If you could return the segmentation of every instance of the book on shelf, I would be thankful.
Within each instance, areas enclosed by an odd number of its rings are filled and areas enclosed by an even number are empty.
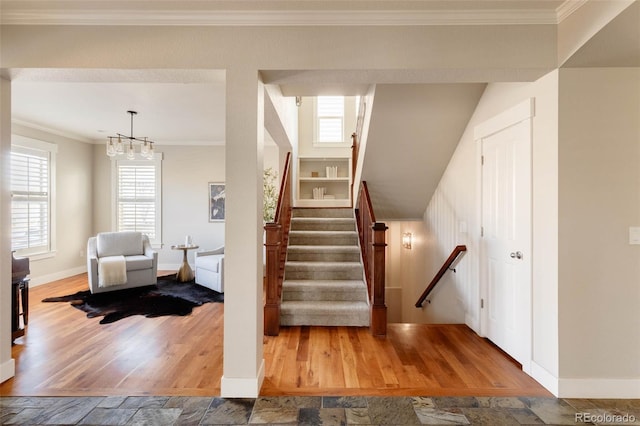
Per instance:
[[[326,173],[326,177],[329,178],[337,178],[338,176],[338,167],[336,166],[327,166],[325,171]]]
[[[326,188],[322,187],[315,187],[317,188],[313,188],[313,199],[324,199],[326,191]]]

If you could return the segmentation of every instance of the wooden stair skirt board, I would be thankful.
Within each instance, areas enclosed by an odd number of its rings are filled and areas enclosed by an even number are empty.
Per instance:
[[[293,210],[282,293],[282,301],[280,313],[280,325],[285,326],[311,325],[330,326],[357,326],[368,327],[370,322],[368,297],[353,211],[349,208],[297,208]]]

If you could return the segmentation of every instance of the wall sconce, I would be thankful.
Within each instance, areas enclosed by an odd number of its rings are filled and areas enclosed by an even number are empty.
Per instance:
[[[410,233],[403,233],[402,238],[402,245],[404,248],[411,249],[412,247],[412,234]]]
[[[300,96],[296,96],[295,99],[295,103],[297,107],[300,107],[302,103],[302,98]]]

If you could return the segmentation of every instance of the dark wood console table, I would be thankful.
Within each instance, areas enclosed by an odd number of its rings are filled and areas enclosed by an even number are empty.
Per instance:
[[[14,282],[12,282],[12,342],[18,338],[24,336],[26,327],[28,323],[29,300],[29,278],[24,278]],[[22,317],[22,323],[21,325],[20,317]]]

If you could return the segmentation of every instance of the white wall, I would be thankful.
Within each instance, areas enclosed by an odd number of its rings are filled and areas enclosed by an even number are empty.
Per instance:
[[[186,234],[190,235],[194,243],[202,249],[212,249],[224,245],[224,222],[209,222],[208,182],[225,182],[224,146],[161,146],[158,150],[164,153],[162,169],[162,222],[164,247],[159,252],[159,268],[164,269],[177,269],[182,260],[183,251],[171,250],[171,245],[184,244]],[[189,251],[188,256],[192,266],[194,259],[194,251]]]
[[[368,140],[369,131],[374,102],[376,86],[375,85],[371,85],[361,101],[364,106],[364,114],[361,110],[357,112],[362,115],[362,133],[358,141],[358,154],[356,171],[353,177],[353,189],[352,198],[354,201],[354,205],[358,197],[362,178],[362,173]],[[357,116],[356,118],[356,127],[357,125]]]
[[[93,146],[89,144],[45,131],[14,124],[12,128],[13,134],[44,141],[57,145],[56,164],[55,215],[56,251],[52,257],[30,260],[30,285],[38,285],[86,271],[86,249],[87,239],[92,235],[93,223]]]
[[[462,307],[465,312],[465,322],[474,330],[479,331],[479,244],[478,193],[477,182],[479,157],[473,135],[475,126],[529,98],[535,98],[535,116],[533,120],[533,255],[535,259],[533,269],[533,350],[532,359],[541,376],[558,378],[558,316],[557,293],[558,286],[557,225],[557,178],[558,174],[557,157],[557,94],[558,76],[555,70],[533,83],[501,83],[491,84],[487,87],[431,200],[424,215],[427,239],[432,244],[426,258],[428,266],[428,276],[433,276],[454,247],[459,244],[466,244],[468,251],[457,266],[457,275],[448,277],[453,282]],[[435,294],[432,304],[442,303]]]
[[[264,154],[263,161],[265,170],[271,168],[278,173],[278,183],[280,182],[281,174],[281,161],[280,150],[278,146],[272,145],[264,145]]]
[[[15,364],[11,356],[11,262],[9,254],[11,247],[10,232],[5,232],[11,227],[10,174],[11,126],[11,82],[0,77],[0,229],[2,229],[0,236],[0,278],[0,299],[3,303],[0,307],[0,342],[4,342],[0,346],[0,383],[14,376],[15,371]]]
[[[163,153],[162,174],[162,218],[163,246],[159,251],[159,269],[171,270],[178,268],[182,260],[182,251],[171,250],[171,245],[183,244],[186,235],[192,236],[193,243],[199,245],[201,249],[215,248],[224,245],[225,235],[224,222],[208,222],[208,182],[225,182],[225,146],[196,146],[162,145],[157,147],[157,153]],[[105,155],[103,144],[94,147],[95,163],[95,212],[96,222],[94,233],[112,230],[111,195],[111,160]],[[278,146],[270,145],[264,148],[264,167],[279,168]],[[188,257],[192,265],[194,252],[189,250]]]
[[[619,397],[640,397],[640,245],[629,245],[629,226],[640,226],[640,68],[609,69],[564,69],[560,70],[559,221],[560,234],[559,245],[560,363],[560,394],[593,397],[605,393]]]
[[[386,255],[386,294],[385,299],[388,309],[388,321],[404,323],[439,323],[443,324],[458,323],[464,323],[464,311],[459,299],[461,295],[455,281],[456,274],[450,272],[446,274],[428,298],[435,301],[430,305],[426,300],[421,308],[416,308],[415,303],[433,278],[428,275],[428,263],[427,258],[434,255],[434,247],[436,242],[430,238],[422,221],[400,221],[384,220],[388,228],[386,235],[387,246]],[[408,232],[412,234],[412,249],[405,248],[402,244],[402,235]],[[440,263],[445,260],[441,258]]]

